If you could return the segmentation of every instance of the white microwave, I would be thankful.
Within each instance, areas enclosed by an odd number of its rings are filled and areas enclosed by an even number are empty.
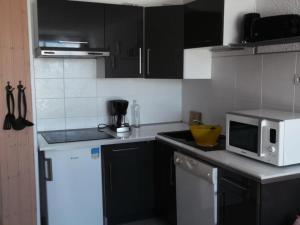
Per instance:
[[[278,166],[286,166],[300,163],[300,114],[296,113],[268,110],[249,110],[245,111],[239,111],[227,113],[226,118],[226,150],[239,154],[261,161]]]

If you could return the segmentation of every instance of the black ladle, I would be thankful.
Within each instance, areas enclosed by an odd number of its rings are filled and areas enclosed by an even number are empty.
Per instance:
[[[8,112],[5,118],[3,128],[5,130],[9,130],[16,125],[15,124],[16,119],[14,115],[15,107],[15,105],[13,93],[14,88],[12,88],[11,84],[10,86],[10,82],[7,82],[6,91],[6,99]],[[12,110],[11,107],[11,103],[12,105]]]
[[[13,128],[16,130],[22,130],[26,127],[26,123],[25,125],[23,118],[21,114],[21,106],[22,98],[22,94],[24,87],[21,83],[21,82],[20,80],[18,87],[17,85],[18,91],[18,117],[15,122],[15,126]]]

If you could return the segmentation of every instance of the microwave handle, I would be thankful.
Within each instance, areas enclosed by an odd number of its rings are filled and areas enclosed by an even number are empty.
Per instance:
[[[258,149],[259,147],[258,155],[259,157],[263,157],[266,155],[263,152],[263,145],[262,147],[263,139],[263,131],[265,126],[266,120],[263,119],[259,121],[259,137],[258,144],[259,142],[258,146],[259,144]]]

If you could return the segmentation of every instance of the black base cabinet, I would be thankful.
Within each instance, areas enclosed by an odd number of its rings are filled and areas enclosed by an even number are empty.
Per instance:
[[[153,217],[155,214],[155,196],[154,165],[154,142],[141,142],[135,143],[102,146],[103,188],[105,225],[113,225]]]
[[[220,169],[219,174],[219,225],[292,225],[296,218],[296,215],[300,213],[300,179],[295,179],[265,184],[261,184],[238,174],[226,170]]]
[[[174,152],[177,151],[187,154],[185,150],[176,148],[162,141],[155,142],[144,142],[102,146],[102,156],[104,208],[105,224],[112,225],[146,219],[152,217],[158,217],[165,221],[167,225],[177,225],[176,200],[176,172],[173,160]],[[233,170],[219,168],[218,177],[218,225],[292,225],[297,216],[300,212],[300,178],[263,184],[253,179],[239,173]]]
[[[112,225],[146,219],[152,217],[158,217],[165,221],[168,225],[176,225],[176,194],[175,167],[173,161],[173,157],[175,149],[168,144],[152,142],[141,142],[135,143],[102,146],[102,162],[104,209],[105,225]]]
[[[156,203],[157,215],[169,225],[177,225],[176,199],[176,184],[175,167],[173,157],[174,159],[174,153],[176,150],[172,146],[162,142],[158,142],[156,146],[156,187],[157,187],[156,191],[157,205]]]
[[[220,169],[219,172],[218,188],[219,192],[218,201],[219,225],[259,225],[260,196],[260,185],[256,182],[231,172]]]

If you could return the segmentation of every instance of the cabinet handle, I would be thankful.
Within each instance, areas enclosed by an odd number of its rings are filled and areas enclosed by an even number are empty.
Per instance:
[[[247,190],[249,189],[238,184],[233,181],[227,179],[223,177],[222,176],[221,180],[226,183],[230,184],[231,186],[235,186],[234,187],[239,189],[245,192],[249,191]]]
[[[113,191],[112,182],[112,169],[111,164],[107,165],[109,166],[109,177],[110,191],[112,192]]]
[[[142,48],[139,48],[139,74],[142,75]]]
[[[130,151],[136,150],[139,148],[135,147],[134,148],[130,148],[118,149],[113,150],[113,152],[117,152]]]
[[[151,49],[148,48],[147,51],[147,74],[150,75],[150,55]]]
[[[59,43],[66,44],[87,44],[90,42],[82,41],[58,41]]]
[[[115,60],[116,62],[115,56],[111,56],[111,59],[112,69],[115,69],[116,68],[116,64]]]
[[[173,176],[174,176],[173,161],[173,156],[171,156],[170,163],[170,186],[174,186]]]
[[[52,159],[45,159],[46,166],[45,169],[46,167],[45,175],[46,173],[45,180],[48,181],[53,181],[53,177],[52,166]]]

